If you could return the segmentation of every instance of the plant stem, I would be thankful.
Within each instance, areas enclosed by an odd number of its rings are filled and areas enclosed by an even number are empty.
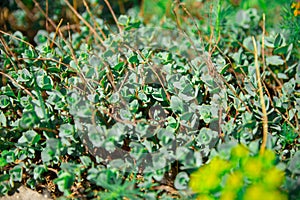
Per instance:
[[[64,0],[64,1],[67,5],[78,18],[91,30],[94,35],[100,42],[104,47],[104,42],[103,40],[96,31],[94,27],[92,27],[90,23],[85,20],[72,6],[67,0]]]
[[[262,52],[262,56],[263,70],[263,75],[266,67],[265,66],[265,53],[264,49],[265,43],[265,13],[263,13],[263,24],[262,29],[263,27],[262,40],[262,46],[261,48]]]
[[[119,26],[117,18],[108,0],[104,0],[104,1],[109,9],[111,14],[112,14],[114,20],[119,31],[120,34],[122,32],[122,28]]]
[[[260,97],[260,101],[262,109],[263,117],[262,115],[263,133],[262,143],[260,149],[260,154],[264,154],[265,149],[266,147],[268,132],[268,119],[266,109],[263,92],[261,80],[261,76],[259,68],[258,57],[256,42],[254,37],[252,35],[252,38],[254,49],[255,65],[256,69],[256,73],[258,85],[259,93]]]

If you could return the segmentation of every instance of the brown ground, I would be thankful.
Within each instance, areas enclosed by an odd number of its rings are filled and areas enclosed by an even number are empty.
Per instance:
[[[30,189],[23,186],[17,189],[17,190],[12,196],[8,196],[0,197],[0,200],[50,200],[49,196],[45,195],[43,195],[35,191]]]

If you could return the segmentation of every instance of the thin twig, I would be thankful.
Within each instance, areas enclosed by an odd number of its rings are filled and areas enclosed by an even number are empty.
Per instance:
[[[46,19],[48,18],[49,6],[49,2],[48,1],[50,0],[46,0]],[[49,26],[48,22],[49,24],[48,20],[45,20],[46,22],[45,21],[46,30],[49,31]]]
[[[299,137],[300,136],[299,127],[298,125],[296,127],[289,121],[288,117],[287,117],[283,114],[276,108],[275,107],[274,102],[273,104],[272,98],[268,89],[265,83],[263,81],[262,83],[264,88],[266,92],[269,99],[271,105],[274,109],[285,121],[285,123],[286,121],[288,125],[289,124],[291,128],[293,128],[294,131],[298,133]],[[297,125],[299,123],[296,121]],[[296,115],[295,118],[296,119],[297,119]]]
[[[268,120],[266,108],[264,98],[263,90],[261,81],[260,68],[259,70],[258,56],[256,42],[254,37],[252,37],[253,44],[254,48],[254,54],[255,60],[256,74],[258,85],[259,92],[260,96],[260,101],[262,109],[263,117],[262,115],[263,132],[262,145],[261,143],[260,152],[261,154],[265,154],[264,153],[266,146],[268,134]]]
[[[17,59],[17,57],[11,50],[7,45],[7,44],[3,38],[4,37],[0,36],[0,40],[4,48],[5,53],[7,56],[7,57],[10,61],[13,66],[14,70],[17,71],[17,67],[18,68],[16,64],[15,64],[11,58],[12,57],[13,57],[17,60],[15,61],[19,61]]]
[[[107,39],[107,37],[103,31],[99,26],[96,20],[95,20],[94,16],[91,12],[89,7],[86,1],[87,0],[83,0],[84,6],[86,7],[87,11],[89,14],[91,18],[94,23],[94,24],[100,32],[103,38],[106,39]]]
[[[269,98],[270,103],[273,108],[274,106],[273,102],[271,96],[271,95],[265,83],[262,81],[262,84],[267,94],[267,95]]]
[[[270,73],[273,77],[276,82],[280,87],[281,89],[283,87],[282,83],[280,81],[277,77],[275,73],[273,71],[268,65],[267,68]]]
[[[73,0],[73,7],[76,11],[78,7],[77,4],[77,0]],[[73,14],[73,18],[75,22],[75,24],[78,24],[79,26],[79,22],[78,18],[76,18]]]
[[[63,62],[57,60],[53,58],[39,57],[37,58],[18,58],[18,60],[27,60],[25,59],[30,60],[34,60],[49,61],[55,62],[57,63],[65,66],[69,69],[77,70],[73,68],[70,66],[70,65]]]
[[[58,174],[58,170],[57,170],[53,168],[47,167],[48,170],[53,172],[57,175]]]
[[[57,130],[44,127],[35,127],[37,128],[32,128],[36,131],[43,131],[50,132],[56,134],[60,133],[57,131]]]
[[[135,127],[137,126],[137,124],[131,121],[127,120],[123,120],[116,116],[115,117],[112,113],[105,111],[107,110],[102,109],[101,111],[105,114],[107,115],[118,122],[125,123],[125,124],[129,124]]]
[[[5,35],[7,35],[14,39],[18,40],[26,44],[34,49],[34,46],[26,41],[11,34],[3,31],[1,29],[0,32],[1,33]]]
[[[211,76],[216,80],[219,80],[216,82],[215,80],[215,82],[220,88],[224,88],[224,83],[230,90],[242,103],[245,107],[249,113],[252,113],[246,104],[232,88],[222,75],[219,74],[215,68],[211,60],[210,54],[208,55],[201,55],[199,51],[197,49],[194,42],[186,32],[180,27],[178,16],[174,8],[173,11],[175,16],[178,29],[183,33],[190,42],[193,48],[198,55],[200,57],[204,60],[208,68],[208,71]],[[195,25],[197,29],[199,29],[199,27],[197,25],[195,20],[193,20]],[[201,37],[199,34],[199,36],[201,40],[202,41]],[[200,33],[200,30],[197,32]],[[193,18],[192,15],[191,17]],[[203,51],[204,53],[204,50]]]
[[[238,76],[234,69],[233,63],[231,62],[230,58],[226,55],[225,54],[219,47],[218,45],[215,46],[217,49],[222,55],[223,56],[225,57],[232,68],[232,72],[236,78],[237,82],[238,85],[240,90],[241,90],[243,94],[246,94],[246,92],[242,86],[239,82],[238,80]],[[242,73],[243,79],[246,77],[244,73]]]
[[[262,53],[262,58],[263,70],[263,74],[266,74],[264,73],[265,71],[265,50],[264,52],[265,40],[264,42],[265,38],[265,13],[263,13],[263,26],[262,41],[262,45],[261,49]]]
[[[299,137],[300,136],[300,132],[299,129],[298,129],[292,124],[288,118],[289,117],[287,117],[283,114],[276,108],[274,108],[276,112],[282,116],[284,118],[285,122],[286,122],[290,125],[291,129],[292,127],[294,131],[298,133]]]
[[[161,79],[158,74],[154,69],[154,65],[147,60],[149,59],[146,59],[146,58],[139,49],[134,49],[131,47],[125,44],[124,45],[125,47],[129,49],[137,52],[146,63],[150,66],[151,66],[151,70],[155,75],[160,83],[164,91],[169,102],[170,102],[171,99],[169,94],[166,89]]]
[[[56,29],[56,26],[54,22],[51,18],[48,17],[47,13],[45,13],[45,11],[40,7],[39,3],[35,0],[32,1],[36,4],[35,5],[39,10],[42,14],[44,17],[45,15],[46,20],[48,20],[52,26]]]
[[[100,42],[104,47],[104,42],[100,36],[98,34],[94,28],[79,14],[72,6],[68,1],[69,0],[64,0],[64,1],[67,5],[80,20],[89,28],[94,35]]]
[[[127,80],[128,78],[129,73],[126,73],[124,79],[121,83],[119,87],[117,92],[120,93],[123,86]]]
[[[55,41],[55,39],[57,35],[57,34],[59,31],[59,29],[63,21],[63,19],[61,19],[57,27],[56,28],[55,34],[54,34],[52,42],[50,45],[50,48],[52,48]]]
[[[31,92],[21,85],[15,80],[10,76],[9,75],[4,73],[0,71],[0,75],[1,74],[5,76],[11,80],[12,82],[18,86],[23,90],[34,99],[36,99],[32,93],[31,95]]]
[[[123,32],[122,31],[122,29],[119,24],[115,14],[108,0],[104,0],[104,1],[109,9],[111,14],[112,14],[112,15],[117,27],[118,27],[119,33]]]
[[[34,16],[27,7],[23,2],[19,0],[15,0],[16,4],[25,12],[27,17],[33,22],[36,21],[36,17]]]
[[[59,34],[62,39],[66,44],[71,52],[73,60],[74,60],[77,66],[78,66],[78,60],[77,59],[76,55],[72,46],[66,39],[58,27],[58,30],[57,27],[53,21],[48,16],[47,20],[49,20],[50,24],[56,29],[57,29]],[[88,85],[89,89],[92,90],[92,88],[88,82],[86,80],[80,68],[79,67],[77,69],[77,73],[83,82]],[[46,17],[46,13],[44,11],[40,6],[38,2],[36,0],[32,0],[36,3],[35,4],[42,14]],[[77,12],[70,4],[67,0],[64,0],[68,6],[69,6],[71,10],[75,11],[75,15],[77,13],[77,17],[78,16],[84,20]],[[85,21],[92,29],[93,32],[93,30],[96,31]],[[96,33],[96,37],[98,36],[100,39],[101,41],[101,39]]]
[[[72,30],[78,30],[79,28],[80,27],[76,24],[71,24],[70,26],[69,22],[67,25],[61,26],[60,31],[62,32]]]
[[[199,27],[195,19],[191,14],[186,7],[184,3],[179,3],[179,1],[177,0],[176,3],[180,6],[181,6],[183,10],[192,20],[197,30],[198,35],[201,39],[201,32]],[[175,11],[176,12],[174,9],[173,12]]]

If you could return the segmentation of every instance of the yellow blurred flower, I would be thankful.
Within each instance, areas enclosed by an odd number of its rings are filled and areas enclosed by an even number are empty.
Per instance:
[[[196,172],[192,173],[189,185],[193,191],[197,193],[197,199],[203,200],[204,199],[214,199],[229,200],[233,199],[254,200],[261,200],[259,199],[268,200],[287,200],[287,194],[280,190],[280,187],[283,183],[285,179],[285,172],[275,167],[276,154],[270,150],[266,150],[263,155],[262,154],[251,156],[249,151],[246,147],[239,145],[232,149],[230,159],[230,161],[217,156],[212,159],[209,163],[199,168]]]
[[[264,187],[265,186],[260,184],[256,184],[247,188],[245,194],[244,192],[244,196],[243,200],[281,200],[287,200],[287,196],[284,194],[276,190],[268,190]]]
[[[234,172],[227,177],[225,189],[231,190],[235,190],[236,191],[243,187],[244,182],[243,181],[243,174],[241,172],[237,171],[235,172]]]
[[[204,170],[199,170],[199,171],[193,174],[191,174],[190,187],[193,191],[201,194],[205,193],[209,193],[211,191],[215,189],[220,185],[221,181],[221,179],[214,173],[205,172]]]
[[[263,175],[262,173],[263,167],[263,163],[261,163],[259,159],[256,157],[252,157],[247,160],[247,161],[243,163],[243,167],[244,173],[249,179],[253,180],[257,180]]]
[[[285,174],[284,173],[284,172],[278,169],[274,166],[273,168],[265,172],[265,175],[263,177],[263,181],[267,187],[275,189],[278,187],[283,183]]]
[[[249,150],[247,149],[248,148],[242,145],[237,145],[237,146],[233,148],[231,152],[231,156],[237,158],[244,158],[248,156],[249,156]]]
[[[197,198],[197,200],[215,200],[215,198],[214,198],[208,194],[201,194],[203,195],[199,195]]]
[[[264,166],[267,167],[273,166],[276,159],[275,153],[274,152],[270,150],[266,150],[263,155],[260,155],[261,159],[261,162],[264,163]]]
[[[221,196],[220,199],[221,200],[231,200],[236,199],[236,195],[237,196],[235,191],[231,191],[229,190],[227,191],[223,191]]]
[[[294,16],[298,16],[299,15],[300,17],[300,1],[296,1],[298,2],[293,2],[291,6],[292,9],[294,9]]]
[[[229,162],[226,160],[219,158],[221,157],[216,157],[212,159],[209,165],[210,170],[209,168],[210,173],[212,172],[218,175],[220,175],[229,170],[230,170],[231,166]]]

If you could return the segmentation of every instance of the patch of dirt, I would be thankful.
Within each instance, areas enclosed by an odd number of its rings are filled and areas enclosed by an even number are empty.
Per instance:
[[[44,195],[39,193],[36,191],[30,189],[24,186],[21,186],[15,191],[13,195],[9,196],[0,197],[0,200],[51,200],[50,196],[46,193]]]

